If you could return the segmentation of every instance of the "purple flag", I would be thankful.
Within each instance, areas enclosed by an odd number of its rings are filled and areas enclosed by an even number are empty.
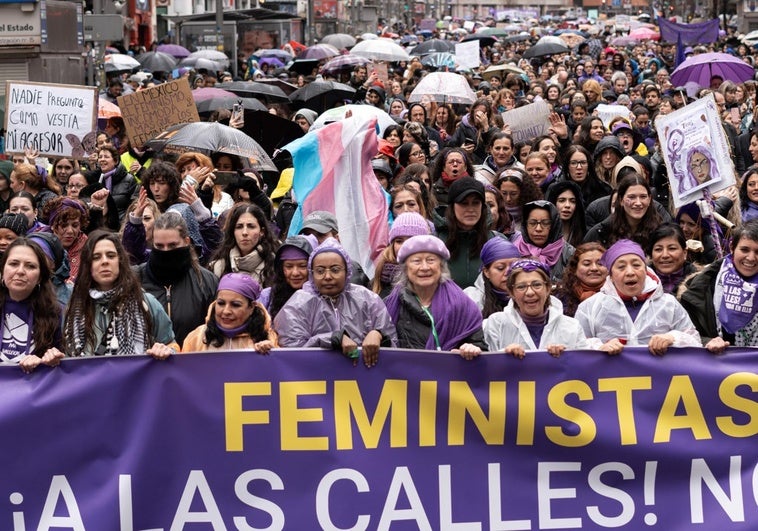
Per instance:
[[[681,37],[681,44],[685,46],[691,45],[712,43],[717,41],[719,37],[719,23],[718,19],[714,19],[700,23],[690,24],[680,24],[669,21],[660,16],[656,21],[659,25],[662,41],[672,43],[678,43]]]

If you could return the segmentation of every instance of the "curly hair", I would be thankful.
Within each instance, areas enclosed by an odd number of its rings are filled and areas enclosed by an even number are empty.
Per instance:
[[[247,322],[247,326],[244,332],[248,333],[255,343],[269,339],[269,332],[271,319],[263,306],[259,303],[254,301],[248,300],[249,305],[253,307],[253,311]],[[215,300],[211,305],[203,339],[203,343],[219,348],[224,344],[227,338],[220,329],[216,321],[215,309],[216,303]]]
[[[33,349],[30,353],[41,358],[47,349],[58,342],[57,334],[60,324],[61,307],[57,300],[51,280],[52,274],[49,268],[47,259],[41,247],[35,242],[22,235],[12,242],[0,259],[0,272],[4,272],[7,263],[13,249],[19,247],[28,247],[33,251],[38,261],[40,274],[38,284],[28,299],[30,302],[34,317],[34,322],[31,328],[31,337],[33,344]],[[0,282],[0,307],[4,307],[5,302],[9,299],[10,294],[4,282]]]
[[[47,202],[42,210],[44,219],[48,220],[51,227],[54,230],[72,221],[79,220],[82,231],[86,230],[89,224],[89,211],[85,204],[79,200],[67,197],[57,197]]]
[[[153,181],[164,180],[169,187],[169,191],[167,199],[163,202],[158,204],[161,212],[165,212],[169,207],[179,201],[179,194],[182,182],[179,172],[176,166],[163,161],[154,161],[151,165],[145,172],[142,178],[142,187],[146,190],[148,197],[152,200],[156,200],[150,187]]]

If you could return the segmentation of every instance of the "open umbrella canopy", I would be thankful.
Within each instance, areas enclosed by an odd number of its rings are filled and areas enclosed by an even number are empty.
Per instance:
[[[639,40],[660,40],[661,36],[659,32],[645,27],[640,27],[629,32],[629,37]]]
[[[379,38],[378,34],[372,33],[364,33],[360,35],[360,39],[363,40],[374,40]]]
[[[180,59],[189,56],[191,52],[183,46],[176,44],[162,44],[157,47],[156,51],[167,54]]]
[[[144,69],[146,69],[152,72],[169,72],[176,68],[178,61],[174,56],[159,51],[145,52],[137,57],[137,59]]]
[[[224,53],[214,50],[200,50],[190,54],[190,55],[181,60],[180,66],[191,66],[198,70],[203,69],[215,71],[219,71],[227,69],[230,63],[229,59]]]
[[[307,48],[297,55],[297,59],[301,59],[320,60],[329,58],[340,55],[340,50],[329,44],[317,44]]]
[[[269,103],[282,103],[290,101],[286,93],[279,87],[275,85],[260,82],[246,81],[235,81],[227,83],[217,84],[216,88],[225,90],[242,97],[252,97],[264,100]]]
[[[279,59],[285,64],[292,60],[293,56],[289,52],[279,49],[274,48],[270,49],[259,49],[255,51],[252,55],[256,58],[261,59],[269,57],[273,57]]]
[[[432,39],[423,42],[414,47],[411,51],[412,55],[423,57],[423,56],[434,53],[447,52],[453,52],[455,49],[455,42],[438,39]]]
[[[531,40],[532,36],[525,32],[523,32],[518,34],[509,36],[503,39],[504,41],[509,43],[520,42]]]
[[[267,107],[257,99],[253,98],[247,98],[233,95],[233,97],[216,97],[203,100],[196,102],[196,107],[200,115],[207,115],[215,111],[223,109],[231,110],[236,102],[241,102],[244,110],[259,111],[268,111]]]
[[[494,76],[499,76],[503,78],[510,73],[514,73],[520,75],[526,75],[526,72],[522,69],[512,64],[508,63],[509,64],[503,64],[493,65],[489,67],[482,73],[482,77],[487,80]]]
[[[738,83],[753,79],[755,72],[754,68],[740,59],[729,54],[713,52],[696,55],[688,58],[677,67],[671,75],[671,81],[676,86],[683,86],[690,82],[694,82],[703,87],[709,87],[712,76],[719,76],[725,81],[731,81]]]
[[[193,99],[196,103],[202,101],[215,98],[237,98],[238,96],[232,92],[216,87],[205,87],[191,90]]]
[[[242,131],[216,122],[191,122],[172,126],[147,142],[145,146],[157,152],[163,151],[175,153],[180,153],[188,151],[198,151],[210,155],[216,152],[220,152],[238,156],[247,160],[251,168],[269,171],[278,171],[263,147]]]
[[[456,59],[455,55],[448,52],[437,52],[425,56],[421,61],[422,65],[435,68],[447,68],[454,69],[456,64]]]
[[[109,54],[104,57],[104,63],[106,67],[106,71],[114,72],[118,71],[122,71],[126,72],[141,67],[140,63],[134,58],[125,54]]]
[[[561,43],[545,42],[540,42],[528,48],[524,53],[522,57],[526,59],[569,52],[569,47],[558,37],[554,37]]]
[[[304,131],[294,122],[262,110],[252,111],[245,110],[245,123],[242,130],[261,145],[269,155],[273,155],[274,151],[284,146],[290,142],[304,135]]]
[[[326,36],[321,39],[321,43],[328,44],[333,46],[338,49],[348,49],[354,46],[357,42],[356,38],[350,35],[342,33],[338,33],[332,34]]]
[[[403,61],[409,61],[410,57],[404,49],[393,41],[389,39],[378,38],[378,39],[362,41],[355,45],[351,50],[351,54],[359,56],[376,61],[386,61],[390,62]]]
[[[508,28],[484,27],[480,27],[476,32],[476,34],[487,36],[496,37],[504,37],[508,35],[514,31],[506,29]],[[521,29],[517,28],[515,31],[519,31]]]
[[[493,36],[477,33],[473,33],[475,34],[470,34],[464,37],[461,41],[462,42],[479,41],[481,47],[488,46],[493,46],[497,42],[497,38]]]
[[[564,33],[560,35],[560,38],[565,44],[571,48],[573,48],[584,42],[586,38],[578,34],[572,33]]]
[[[199,57],[188,57],[180,60],[179,66],[191,67],[197,70],[205,70],[213,72],[223,71],[228,67],[229,63],[228,59],[225,61],[216,61],[216,60]]]
[[[469,85],[465,77],[459,74],[447,72],[434,72],[423,77],[411,94],[408,99],[408,103],[419,102],[425,97],[431,97],[434,101],[453,104],[472,104],[476,99],[476,95]]]
[[[266,78],[258,80],[259,83],[276,87],[282,90],[284,94],[288,96],[298,89],[298,87],[288,82],[278,78]],[[260,98],[265,99],[269,101],[268,97],[258,96]]]
[[[334,57],[325,63],[321,68],[321,74],[334,75],[341,72],[350,71],[357,66],[364,65],[370,62],[370,60],[363,57],[352,55],[339,55],[341,56]]]
[[[296,107],[300,108],[305,107],[316,111],[320,113],[332,107],[337,103],[352,99],[356,91],[348,85],[332,81],[321,81],[317,80],[312,82],[297,90],[290,95],[290,100]]]
[[[310,75],[318,68],[319,64],[323,59],[317,59],[297,59],[291,62],[287,67],[289,71],[304,75]]]
[[[106,100],[102,98],[98,98],[98,119],[108,119],[114,117],[118,117],[122,116],[121,110],[117,105]]]
[[[325,126],[333,122],[340,121],[348,117],[347,115],[361,119],[365,119],[376,118],[380,138],[386,128],[392,125],[397,125],[396,121],[390,117],[390,115],[383,110],[370,105],[350,104],[343,106],[329,109],[322,113],[312,124],[311,130],[315,130]]]

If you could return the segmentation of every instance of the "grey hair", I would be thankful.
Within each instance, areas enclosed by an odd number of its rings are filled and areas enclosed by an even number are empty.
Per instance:
[[[625,72],[620,71],[616,71],[611,77],[611,84],[613,84],[618,80],[624,80],[628,85],[628,80],[626,76]]]

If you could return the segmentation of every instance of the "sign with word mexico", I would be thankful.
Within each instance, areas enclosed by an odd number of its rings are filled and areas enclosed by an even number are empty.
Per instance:
[[[266,356],[244,351],[176,355],[163,362],[145,356],[67,359],[57,368],[40,367],[28,376],[15,366],[0,366],[0,422],[9,444],[0,455],[0,527],[10,530],[286,530],[400,529],[445,530],[647,529],[671,531],[756,529],[757,508],[758,350],[731,349],[716,357],[701,349],[670,349],[664,357],[653,357],[645,348],[628,348],[619,356],[572,350],[555,359],[544,352],[529,352],[522,361],[499,352],[468,361],[452,353],[382,350],[378,365],[370,369],[329,350],[274,350]]]
[[[6,81],[5,150],[10,153],[23,153],[26,148],[37,150],[40,155],[61,156],[83,156],[82,144],[89,135],[93,136],[97,126],[97,88],[91,87],[18,81]]]
[[[150,88],[119,97],[117,101],[121,110],[129,139],[132,146],[140,148],[149,140],[173,125],[199,121],[199,115],[186,77],[166,82]]]

